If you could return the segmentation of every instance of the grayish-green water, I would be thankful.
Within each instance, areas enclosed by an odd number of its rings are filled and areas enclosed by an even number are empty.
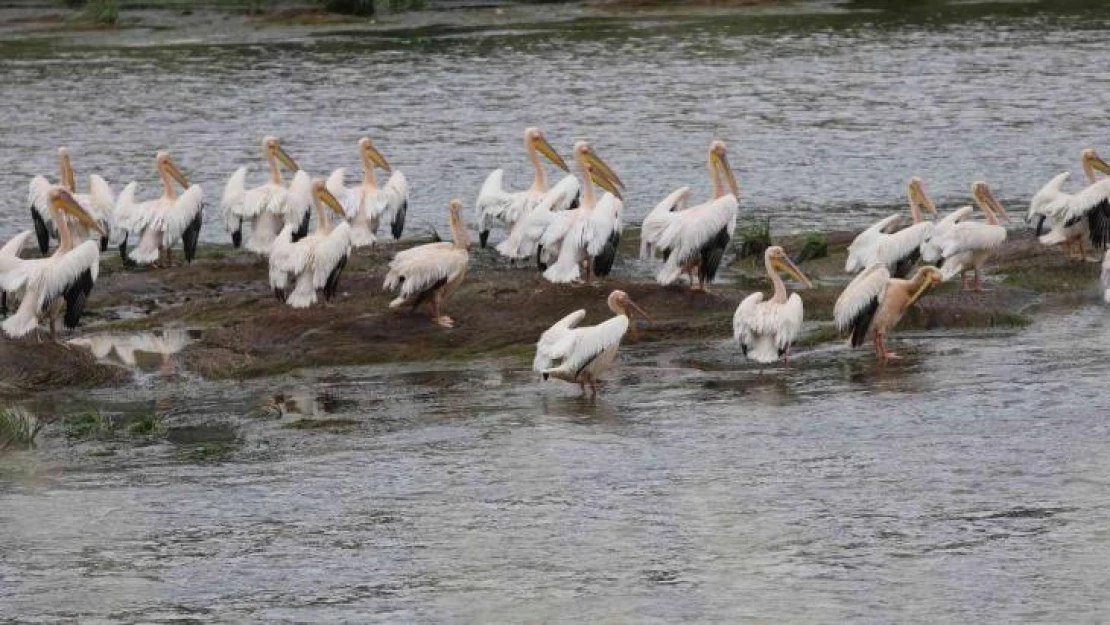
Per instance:
[[[885,368],[839,345],[798,352],[795,365],[760,371],[744,364],[731,343],[630,345],[599,400],[583,399],[572,386],[539,383],[522,360],[323,370],[245,382],[207,382],[183,373],[175,356],[137,355],[135,381],[127,388],[40,396],[27,406],[43,416],[97,408],[114,418],[163,412],[165,437],[68,441],[60,424],[47,425],[35,450],[0,454],[0,622],[844,622],[1100,622],[1110,610],[1105,579],[1110,560],[1109,320],[1101,306],[1045,318],[1019,332],[967,336],[949,333],[902,335],[895,346],[907,360]],[[488,170],[504,164],[521,184],[520,129],[538,122],[561,147],[588,137],[628,181],[633,220],[676,185],[702,182],[701,151],[714,135],[730,140],[746,194],[742,205],[789,230],[855,225],[901,201],[904,178],[919,173],[942,201],[964,199],[972,177],[987,177],[1007,201],[1027,197],[1042,181],[1077,161],[1080,148],[1105,142],[1109,12],[1097,4],[1055,9],[1024,4],[929,7],[903,16],[880,10],[678,15],[390,35],[315,33],[284,43],[79,48],[68,42],[0,42],[4,126],[0,133],[0,234],[24,229],[23,188],[30,173],[53,170],[56,145],[70,144],[78,170],[153,183],[148,155],[167,145],[215,198],[235,165],[257,161],[258,139],[271,131],[314,173],[354,163],[352,143],[367,131],[412,182],[416,222],[435,223],[448,196],[472,198]],[[347,420],[319,430],[286,427],[303,418]]]

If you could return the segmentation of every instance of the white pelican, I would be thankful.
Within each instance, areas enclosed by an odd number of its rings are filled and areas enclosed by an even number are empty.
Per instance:
[[[884,339],[897,324],[908,309],[929,289],[942,281],[941,272],[932,266],[919,267],[910,279],[891,278],[889,269],[881,263],[875,263],[854,279],[837,299],[834,308],[834,320],[838,330],[850,332],[850,345],[857,348],[870,336],[874,341],[877,357],[882,361],[898,358],[893,352],[887,351],[884,345]]]
[[[63,187],[55,186],[47,194],[47,202],[58,229],[59,244],[53,255],[45,258],[24,260],[15,256],[29,235],[29,231],[16,236],[23,241],[3,250],[5,271],[0,274],[0,289],[19,294],[21,301],[17,311],[0,326],[7,335],[14,338],[22,337],[39,327],[40,319],[45,317],[49,323],[51,339],[55,336],[55,326],[58,315],[65,309],[64,324],[71,328],[78,324],[90,291],[98,275],[99,265],[99,247],[97,241],[87,240],[77,244],[69,227],[69,221],[59,213],[66,212],[90,230],[106,237],[107,232]]]
[[[25,260],[19,256],[26,245],[27,240],[36,233],[28,229],[20,233],[0,248],[0,277],[12,270]],[[6,317],[9,311],[7,298],[8,292],[2,288],[0,283],[0,315]],[[46,210],[50,211],[50,206],[48,201]]]
[[[1065,228],[1074,228],[1086,222],[1088,238],[1092,246],[1097,250],[1105,249],[1110,243],[1110,176],[1096,181],[1095,170],[1110,175],[1110,165],[1101,159],[1093,149],[1086,149],[1083,154],[1083,168],[1090,185],[1072,196],[1064,194],[1054,202],[1054,206],[1049,207],[1048,212],[1061,216]],[[1059,242],[1050,233],[1041,239],[1045,244]],[[1078,238],[1079,256],[1086,259],[1082,238]]]
[[[648,319],[648,315],[623,291],[615,290],[607,297],[608,308],[617,315],[595,326],[575,327],[586,316],[586,311],[581,309],[567,315],[543,333],[538,341],[533,367],[546,380],[551,377],[580,385],[584,394],[586,385],[591,388],[592,394],[596,395],[600,376],[611,367],[616,358],[622,338],[631,327],[630,312],[635,312]]]
[[[565,283],[579,281],[584,264],[586,269],[586,281],[590,282],[594,276],[606,276],[612,268],[620,238],[623,182],[586,142],[580,141],[575,144],[575,158],[582,176],[582,192],[580,206],[576,209],[555,213],[557,217],[545,233],[542,241],[547,258],[556,260],[542,273],[546,279],[555,283]],[[599,199],[595,198],[593,183],[608,191]]]
[[[240,167],[226,183],[221,203],[226,226],[232,237],[233,245],[237,248],[242,244],[242,229],[244,222],[248,222],[252,230],[246,244],[246,249],[261,255],[268,255],[274,240],[285,225],[294,225],[293,238],[294,242],[307,235],[312,204],[311,179],[285,151],[277,137],[268,136],[262,141],[263,152],[269,166],[271,177],[269,182],[248,190],[246,186],[247,167]],[[288,188],[284,184],[281,171],[282,165],[294,174]]]
[[[58,149],[59,163],[59,185],[69,191],[77,202],[107,231],[110,227],[115,204],[114,195],[109,185],[101,176],[93,174],[89,176],[89,194],[80,194],[76,193],[76,181],[69,150],[64,146]],[[29,199],[39,250],[44,255],[48,252],[50,235],[57,234],[56,227],[50,221],[51,212],[47,196],[53,185],[42,175],[33,177],[30,183]],[[74,235],[81,240],[88,239],[91,231],[78,221],[71,219],[69,225]],[[100,238],[100,251],[107,250],[108,236]]]
[[[547,174],[539,159],[541,154],[551,162],[565,171],[569,171],[565,162],[548,142],[539,128],[530,127],[525,130],[524,137],[525,147],[535,173],[532,186],[523,191],[515,192],[506,191],[503,186],[503,169],[494,170],[487,178],[481,188],[476,203],[477,222],[480,246],[486,247],[490,230],[495,222],[500,222],[508,232],[516,222],[534,207],[548,190]],[[573,199],[567,198],[570,205],[574,204]]]
[[[971,206],[963,206],[949,213],[943,218],[936,222],[932,230],[925,238],[920,247],[920,252],[922,260],[928,263],[936,263],[942,259],[942,250],[936,242],[938,238],[943,238],[948,231],[956,224],[962,222],[972,214],[975,209]]]
[[[461,201],[454,199],[449,206],[450,223],[453,241],[426,244],[398,252],[390,263],[383,285],[383,289],[396,291],[398,295],[390,304],[390,309],[409,304],[415,309],[424,302],[428,302],[433,321],[443,327],[454,327],[454,321],[443,313],[443,303],[459,286],[466,276],[469,260],[469,235],[463,222]]]
[[[402,171],[392,171],[387,160],[373,145],[369,137],[363,137],[358,143],[364,175],[362,182],[357,186],[345,187],[345,170],[341,168],[335,170],[327,180],[327,188],[343,205],[351,225],[351,243],[356,248],[375,244],[380,220],[384,217],[390,221],[393,238],[398,240],[403,233],[408,204],[408,183]],[[378,186],[375,171],[376,166],[392,174],[383,188]]]
[[[580,184],[574,175],[567,175],[544,195],[537,204],[519,218],[512,226],[507,237],[496,246],[497,251],[511,260],[524,259],[536,254],[540,271],[546,269],[543,256],[543,239],[548,230],[567,216],[566,211],[573,210],[580,200]]]
[[[120,247],[121,256],[141,264],[151,264],[157,262],[165,251],[167,266],[171,261],[171,249],[180,239],[183,243],[185,259],[190,263],[195,256],[203,217],[203,191],[199,185],[190,185],[187,179],[172,161],[168,152],[161,151],[155,156],[156,169],[163,186],[163,194],[158,198],[140,203],[135,201],[137,182],[131,182],[122,191],[117,203],[117,217],[123,230],[140,236],[140,241],[133,251],[127,254],[127,235]],[[175,181],[182,187],[183,193],[179,196],[174,186]]]
[[[761,292],[752,293],[740,303],[735,312],[733,320],[734,338],[738,341],[745,356],[761,363],[774,362],[784,356],[789,361],[790,347],[801,328],[803,320],[803,301],[797,293],[789,294],[778,272],[787,272],[808,288],[813,287],[809,280],[779,246],[771,246],[765,250],[765,267],[774,289],[772,297],[766,303]]]
[[[342,220],[344,213],[343,206],[327,189],[323,180],[314,180],[312,184],[313,203],[317,214],[317,228],[315,232],[297,241],[292,240],[294,227],[290,224],[285,226],[274,241],[269,259],[269,271],[271,286],[276,297],[294,308],[305,308],[317,302],[317,291],[322,291],[325,300],[330,300],[337,290],[339,277],[347,262],[351,248],[351,229],[348,223]],[[334,228],[326,209],[330,209],[341,219]],[[288,283],[291,279],[295,284],[292,292],[288,292]]]
[[[1027,223],[1036,219],[1035,234],[1043,245],[1060,244],[1067,258],[1075,260],[1084,260],[1085,254],[1082,250],[1084,240],[1088,235],[1089,230],[1087,222],[1082,220],[1070,226],[1065,225],[1063,214],[1067,205],[1059,200],[1071,195],[1062,191],[1062,186],[1070,177],[1070,172],[1062,172],[1048,182],[1033,196],[1025,219]],[[1050,232],[1043,233],[1045,220],[1049,220]]]
[[[959,275],[961,279],[961,290],[967,290],[966,272],[974,271],[974,290],[978,291],[982,289],[981,276],[982,267],[997,248],[1005,242],[1007,234],[1005,227],[999,224],[999,217],[1009,220],[1005,210],[996,199],[985,182],[976,180],[971,187],[975,203],[986,214],[986,222],[965,221],[952,225],[940,234],[933,237],[932,242],[939,247],[942,260],[939,266],[945,281]]]
[[[708,154],[708,169],[714,192],[708,202],[685,209],[690,193],[690,187],[682,187],[672,193],[654,208],[642,224],[640,258],[648,261],[658,252],[664,255],[665,263],[656,276],[659,284],[670,285],[685,271],[689,276],[691,290],[708,291],[708,285],[714,278],[722,257],[735,231],[738,209],[739,187],[728,163],[726,145],[720,141],[712,141]],[[693,271],[698,268],[698,281],[694,280]]]
[[[925,193],[922,180],[914,176],[908,183],[907,191],[913,222],[910,226],[889,234],[880,233],[876,240],[871,258],[865,259],[867,264],[878,262],[882,263],[890,269],[894,277],[903,278],[907,276],[920,257],[920,247],[931,233],[935,225],[923,219],[921,211],[922,206],[931,214],[936,214],[936,209],[931,200]]]

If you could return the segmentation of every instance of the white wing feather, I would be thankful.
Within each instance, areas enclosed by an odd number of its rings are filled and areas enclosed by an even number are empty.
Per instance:
[[[940,246],[942,256],[946,259],[962,252],[984,251],[996,248],[1006,241],[1006,229],[999,225],[992,225],[980,222],[962,222],[948,229],[935,243]]]
[[[657,274],[657,281],[661,284],[672,284],[680,275],[685,264],[700,253],[702,247],[716,236],[723,229],[729,232],[730,237],[735,224],[739,201],[731,194],[674,214],[674,218],[661,233],[656,236],[655,243],[658,249],[671,249],[667,261]]]
[[[16,313],[3,322],[2,329],[9,336],[16,338],[26,335],[38,326],[38,316],[46,302],[62,295],[69,286],[84,272],[89,271],[95,280],[98,274],[100,252],[98,242],[86,241],[60,256],[56,255],[48,258],[24,261],[12,271],[21,275],[16,280],[23,283],[24,291],[23,298]]]
[[[874,251],[883,234],[890,228],[901,222],[902,215],[895,214],[887,217],[874,224],[859,234],[848,247],[849,254],[846,263],[845,270],[850,273],[854,273],[863,269],[874,262]]]
[[[33,209],[46,221],[50,221],[50,216],[47,199],[47,194],[53,185],[43,176],[37,175],[31,179],[29,186],[28,201]]]
[[[844,330],[852,323],[856,316],[877,298],[881,300],[891,279],[890,273],[885,265],[875,263],[870,266],[850,283],[838,298],[834,306],[834,320],[838,329]]]
[[[628,328],[629,320],[625,315],[618,315],[598,325],[568,330],[561,340],[551,348],[553,353],[560,353],[564,354],[559,364],[553,368],[546,368],[544,372],[560,371],[570,375],[576,373],[605,350],[619,345]]]
[[[442,280],[449,280],[466,270],[469,259],[466,251],[455,247],[450,243],[434,243],[416,247],[397,254],[391,262],[383,284],[383,289],[399,291],[398,298],[395,302],[407,300]]]
[[[1039,190],[1036,193],[1031,200],[1027,218],[1031,218],[1037,215],[1044,215],[1048,217],[1054,216],[1053,212],[1049,210],[1049,206],[1066,194],[1062,190],[1062,186],[1070,178],[1070,172],[1064,172],[1054,177]]]
[[[341,260],[349,255],[351,248],[350,226],[345,222],[341,222],[327,235],[317,241],[314,252],[314,285],[316,289],[323,289],[331,273]]]
[[[684,209],[691,191],[691,187],[685,186],[674,191],[655,206],[641,224],[641,238],[640,259],[645,260],[650,260],[660,248],[658,244],[658,239],[678,217],[676,212]]]
[[[203,211],[203,191],[200,185],[191,185],[183,194],[178,197],[170,208],[164,211],[162,215],[163,229],[163,246],[172,247],[179,240],[186,229],[196,216]]]
[[[932,232],[934,225],[930,222],[919,222],[892,234],[881,236],[875,246],[872,262],[880,262],[891,267],[907,257],[920,248],[922,244]]]
[[[1076,194],[1064,197],[1049,205],[1048,210],[1063,209],[1062,216],[1065,222],[1084,216],[1095,207],[1105,201],[1110,200],[1110,178],[1105,178],[1088,186]]]
[[[556,361],[565,358],[567,354],[565,350],[567,346],[565,339],[582,320],[587,313],[583,308],[567,315],[552,326],[542,334],[537,344],[537,350],[533,365],[533,369],[537,372],[541,372],[552,367]]]
[[[283,202],[278,212],[284,217],[285,224],[299,227],[304,216],[312,207],[312,183],[310,175],[303,170],[298,170],[293,176]]]

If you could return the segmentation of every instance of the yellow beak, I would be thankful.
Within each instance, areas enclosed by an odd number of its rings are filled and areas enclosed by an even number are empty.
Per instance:
[[[777,270],[787,273],[792,276],[807,288],[813,288],[812,282],[801,271],[789,257],[776,257],[773,263]]]
[[[189,183],[187,179],[172,160],[167,159],[164,166],[167,174],[177,182],[182,188],[186,189],[189,187]]]
[[[319,201],[333,210],[338,215],[345,218],[345,212],[342,206],[332,193],[322,186],[316,189],[316,196]]]
[[[96,231],[102,236],[107,236],[105,229],[82,207],[76,201],[68,191],[58,190],[52,198],[51,203],[54,208],[72,215],[75,219],[86,227]]]
[[[732,171],[727,158],[727,154],[714,150],[711,157],[715,166],[720,174],[724,177],[732,193],[735,197],[739,198],[739,190],[738,183]]]
[[[909,188],[909,194],[912,201],[929,213],[936,214],[937,210],[933,203],[922,187],[918,184],[911,184]]]
[[[391,167],[385,157],[371,144],[368,141],[363,144],[363,150],[366,157],[370,162],[384,170],[387,173],[391,171]]]
[[[71,192],[76,192],[75,181],[75,176],[68,151],[63,151],[61,158],[61,185]]]
[[[288,154],[279,143],[276,147],[275,155],[282,164],[288,169],[293,172],[299,171],[299,167],[295,161]]]
[[[585,159],[589,167],[590,177],[593,182],[611,193],[619,199],[623,199],[622,192],[624,188],[624,184],[608,165],[599,157],[594,152],[590,151],[585,155]]]
[[[1094,154],[1089,158],[1089,163],[1091,167],[1105,174],[1110,175],[1110,164],[1107,163],[1096,154]]]
[[[538,136],[533,139],[533,145],[537,151],[545,157],[556,166],[565,171],[569,171],[569,167],[566,163],[545,138],[541,136]]]

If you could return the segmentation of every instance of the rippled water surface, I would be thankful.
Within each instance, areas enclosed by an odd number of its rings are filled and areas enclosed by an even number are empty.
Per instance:
[[[1109,317],[1101,306],[1047,318],[1019,331],[983,335],[903,334],[894,345],[907,359],[884,368],[838,344],[800,352],[791,367],[752,369],[725,340],[687,346],[631,344],[598,400],[582,399],[571,385],[538,383],[524,360],[307,371],[268,380],[207,382],[184,373],[175,353],[191,333],[87,337],[103,358],[135,366],[135,383],[125,388],[41,396],[26,406],[42,416],[97,410],[117,421],[163,413],[162,435],[69,439],[62,423],[48,423],[35,450],[0,454],[0,622],[214,622],[1100,622],[1110,611],[1105,575],[1110,565]],[[312,172],[356,164],[351,144],[367,131],[413,184],[415,222],[435,225],[449,195],[473,196],[488,169],[504,165],[523,183],[519,130],[539,122],[559,147],[590,138],[629,183],[633,219],[674,186],[702,181],[701,150],[714,135],[730,139],[745,191],[744,205],[790,230],[853,224],[900,201],[905,176],[920,173],[942,200],[962,200],[972,176],[985,176],[1012,202],[1077,160],[1080,148],[1105,142],[1109,12],[1096,4],[1056,10],[1025,4],[943,6],[903,16],[862,6],[788,13],[686,14],[398,34],[301,33],[290,42],[81,48],[71,41],[1,42],[0,234],[23,229],[23,188],[31,172],[52,170],[56,145],[70,144],[78,171],[153,182],[149,154],[166,145],[215,196],[235,165],[258,161],[258,140],[273,131]]]
[[[1003,200],[1023,203],[1044,182],[1063,169],[1077,169],[1080,149],[1106,142],[1103,120],[1110,83],[1110,46],[1105,44],[1110,15],[1104,2],[927,5],[909,13],[885,10],[881,1],[842,6],[817,5],[811,10],[651,13],[641,19],[595,13],[569,21],[500,23],[493,13],[463,29],[432,28],[390,34],[303,29],[242,34],[238,40],[261,42],[205,44],[202,34],[121,35],[125,48],[106,37],[0,41],[4,126],[0,139],[0,233],[6,236],[28,226],[23,198],[31,174],[55,171],[55,147],[70,145],[79,176],[98,171],[118,185],[137,178],[154,194],[153,152],[168,147],[215,204],[229,175],[238,165],[252,164],[261,183],[260,139],[276,133],[307,170],[321,176],[337,167],[357,168],[355,141],[368,132],[395,166],[407,173],[414,193],[410,213],[418,226],[444,223],[446,201],[457,196],[472,201],[489,170],[505,166],[510,184],[523,188],[530,178],[520,139],[524,126],[540,124],[565,155],[575,139],[590,139],[629,184],[627,215],[635,222],[672,189],[686,184],[707,191],[703,151],[714,136],[730,141],[744,191],[743,208],[772,218],[778,231],[857,225],[901,202],[907,177],[921,174],[939,200],[967,202],[972,178],[987,178]],[[225,240],[213,208],[204,236]]]

